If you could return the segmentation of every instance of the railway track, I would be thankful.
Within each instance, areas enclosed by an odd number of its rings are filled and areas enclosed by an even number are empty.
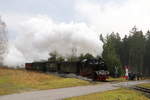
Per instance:
[[[149,93],[150,95],[150,88],[146,88],[138,86],[133,86],[135,87],[131,87],[134,89],[142,92]]]

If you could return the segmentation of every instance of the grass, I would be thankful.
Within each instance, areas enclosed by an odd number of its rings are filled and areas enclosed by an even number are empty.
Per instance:
[[[138,86],[146,88],[150,88],[150,83],[146,83],[137,85]]]
[[[133,90],[125,89],[115,89],[117,90],[113,90],[100,93],[96,93],[82,96],[69,98],[63,100],[150,100],[150,99],[139,92]]]
[[[107,81],[112,82],[122,82],[129,81],[124,78],[122,77],[117,78],[109,77],[107,80]]]
[[[83,85],[87,85],[91,84],[90,82],[77,79],[73,78],[64,78],[53,75],[46,74],[37,72],[33,72],[29,71],[16,69],[0,68],[0,95],[3,95],[8,94],[21,92],[28,91],[38,90],[49,89],[59,88],[70,87]]]

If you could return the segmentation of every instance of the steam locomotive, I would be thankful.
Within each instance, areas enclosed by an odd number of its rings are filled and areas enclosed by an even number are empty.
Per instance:
[[[91,59],[85,59],[78,61],[54,61],[38,62],[26,63],[25,66],[26,69],[29,70],[45,72],[50,72],[67,73],[72,73],[86,77],[93,79],[93,80],[102,81],[106,80],[108,78],[109,72],[107,71],[107,67],[104,62],[102,58],[98,58],[98,59],[93,58]]]

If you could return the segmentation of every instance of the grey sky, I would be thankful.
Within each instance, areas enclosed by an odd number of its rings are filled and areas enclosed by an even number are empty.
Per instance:
[[[45,14],[50,16],[55,19],[59,20],[64,21],[70,20],[70,18],[73,18],[74,14],[74,0],[1,0],[0,3],[0,12],[5,12],[9,13],[9,12],[13,13],[26,14]]]
[[[0,13],[11,13],[26,14],[30,14],[34,15],[39,14],[43,14],[48,15],[54,19],[61,21],[68,21],[66,22],[73,20],[75,20],[75,16],[76,16],[75,10],[74,8],[76,4],[76,2],[83,1],[91,1],[91,0],[0,0]],[[101,3],[105,3],[113,1],[117,2],[120,0],[92,0],[93,1],[91,2]]]
[[[27,17],[33,17],[37,15],[44,15],[48,16],[52,19],[57,22],[60,22],[69,23],[73,21],[76,22],[83,22],[93,27],[93,26],[97,28],[96,30],[99,32],[104,33],[108,33],[112,31],[122,32],[120,33],[126,32],[126,33],[135,25],[145,30],[146,29],[147,30],[149,25],[148,25],[147,21],[148,21],[150,16],[149,13],[150,8],[148,4],[150,3],[149,0],[0,0],[0,13],[2,17],[8,26],[10,28],[7,28],[13,32],[14,32],[18,26],[16,26],[30,18]]]
[[[48,53],[56,50],[58,52],[63,55],[68,55],[69,51],[71,53],[73,47],[78,48],[78,54],[83,53],[90,53],[94,55],[98,54],[102,52],[102,44],[99,40],[98,34],[102,33],[104,36],[108,33],[115,32],[119,32],[122,37],[126,34],[128,34],[130,29],[135,25],[140,29],[147,31],[150,27],[150,8],[149,3],[150,5],[150,0],[0,0],[0,15],[2,16],[2,20],[5,21],[7,26],[10,44],[9,45],[9,54],[5,57],[5,61],[6,65],[17,65],[22,64],[28,61],[35,61],[39,59],[43,59],[48,57]]]

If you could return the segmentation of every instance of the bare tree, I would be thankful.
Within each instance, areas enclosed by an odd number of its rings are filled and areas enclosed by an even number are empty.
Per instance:
[[[3,64],[4,56],[7,52],[7,45],[8,41],[7,36],[6,24],[1,20],[1,16],[0,18],[0,65],[2,65]]]

